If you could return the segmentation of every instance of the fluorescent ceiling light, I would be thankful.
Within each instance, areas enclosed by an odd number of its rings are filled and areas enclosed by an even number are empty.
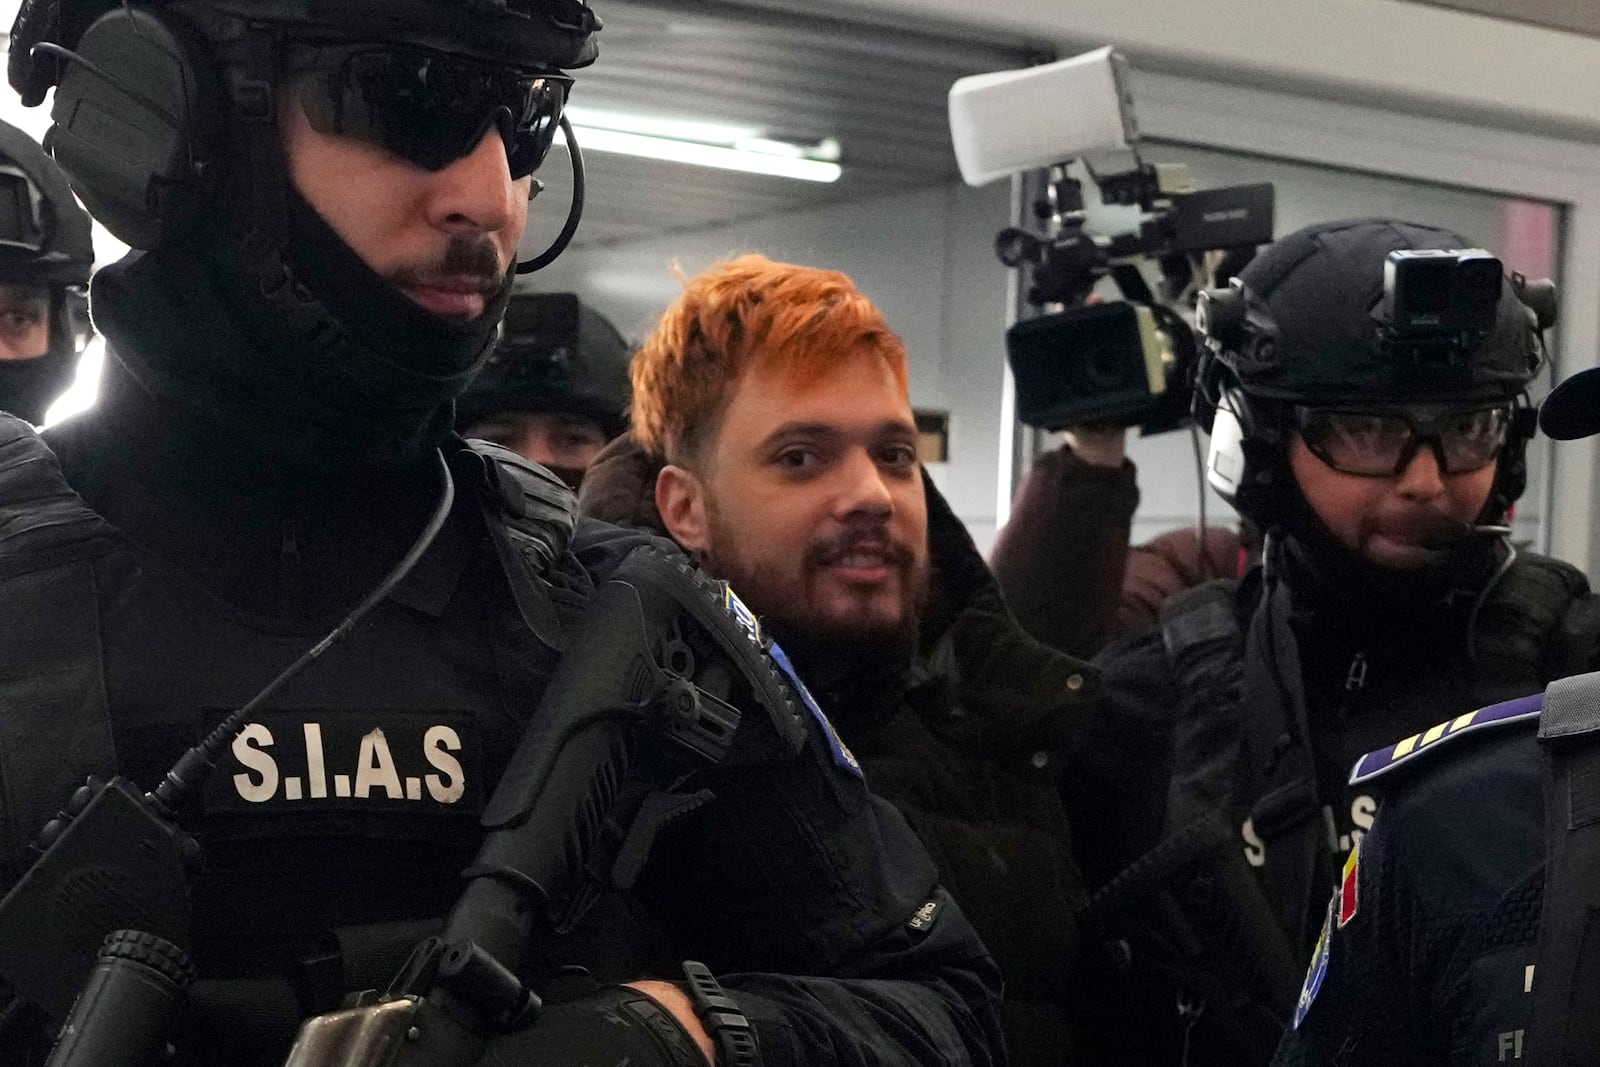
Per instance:
[[[766,152],[742,151],[736,148],[612,130],[578,126],[574,123],[579,142],[583,149],[701,166],[825,183],[836,182],[843,171],[838,163],[811,159],[787,157]]]
[[[706,144],[732,146],[743,140],[760,137],[760,129],[692,120],[665,118],[574,105],[563,109],[574,126],[629,133]]]

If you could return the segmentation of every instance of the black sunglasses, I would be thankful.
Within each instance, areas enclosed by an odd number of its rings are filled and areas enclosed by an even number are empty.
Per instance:
[[[1470,408],[1418,405],[1401,408],[1349,409],[1296,406],[1295,415],[1297,428],[1308,449],[1327,466],[1343,473],[1371,477],[1392,477],[1401,474],[1424,444],[1432,448],[1442,474],[1463,474],[1481,470],[1493,463],[1506,443],[1513,414],[1509,406]]]
[[[548,156],[572,81],[564,75],[524,72],[417,47],[382,45],[340,46],[300,46],[291,49],[285,72],[301,76],[293,81],[312,128],[321,133],[356,138],[379,146],[427,170],[436,171],[473,152],[491,126],[498,129],[505,142],[511,178],[519,179],[533,173]]]

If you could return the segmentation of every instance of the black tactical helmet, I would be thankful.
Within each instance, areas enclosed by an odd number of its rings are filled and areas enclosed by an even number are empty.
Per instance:
[[[579,68],[593,62],[597,54],[593,35],[601,23],[583,0],[192,0],[176,7],[210,11],[244,20],[288,26],[303,26],[318,33],[365,39],[404,42],[521,68]],[[59,79],[63,57],[32,51],[42,41],[73,48],[86,29],[101,16],[125,4],[120,0],[23,0],[11,36],[8,79],[27,105],[36,105]]]
[[[1525,394],[1544,361],[1543,330],[1555,321],[1555,292],[1550,283],[1505,278],[1499,262],[1456,233],[1400,220],[1360,219],[1311,225],[1273,243],[1224,288],[1202,292],[1196,320],[1205,347],[1197,373],[1196,420],[1213,435],[1207,473],[1210,484],[1242,514],[1268,529],[1292,509],[1286,447],[1292,433],[1292,405],[1507,402],[1515,409],[1488,510],[1495,522],[1525,490],[1525,446],[1535,430]],[[1403,288],[1385,281],[1403,269],[1391,260],[1443,267],[1440,273],[1419,279],[1441,283],[1407,291],[1423,303],[1408,304],[1394,295]],[[1424,303],[1440,315],[1407,314]]]
[[[1419,250],[1468,250],[1475,244],[1450,231],[1396,220],[1364,219],[1311,225],[1274,243],[1241,272],[1236,287],[1244,317],[1233,324],[1218,322],[1213,303],[1209,332],[1214,352],[1246,392],[1267,398],[1314,403],[1356,400],[1395,402],[1512,399],[1522,394],[1542,364],[1541,324],[1513,280],[1500,276],[1494,309],[1482,308],[1485,326],[1472,336],[1443,339],[1450,343],[1419,347],[1400,334],[1384,307],[1386,265],[1391,253]]]
[[[93,264],[91,220],[74,198],[62,174],[35,141],[18,128],[0,122],[0,284],[45,289],[48,294],[48,348],[33,358],[0,361],[0,409],[38,424],[50,406],[70,385],[79,359],[92,334],[87,308],[87,285]]]
[[[55,85],[54,126],[45,142],[95,217],[134,249],[161,247],[222,199],[257,205],[256,226],[271,236],[281,236],[282,164],[278,159],[274,100],[293,45],[377,44],[426,49],[452,59],[536,77],[594,61],[599,21],[583,0],[186,0],[178,4],[156,0],[24,0],[12,32],[8,76],[26,105],[36,104]],[[505,98],[506,88],[490,72],[448,75],[450,99]],[[520,119],[514,102],[504,117],[511,124],[545,115],[543,143],[547,148],[560,108],[547,105]],[[401,129],[390,98],[373,121],[390,133]],[[376,85],[393,74],[367,74]],[[339,81],[340,91],[365,98]],[[421,108],[409,112],[420,123]]]
[[[0,122],[0,282],[46,286],[86,286],[94,263],[90,217],[77,203],[60,171],[35,141],[18,128]]]
[[[629,345],[609,321],[570,293],[517,293],[511,299],[496,348],[457,403],[459,425],[463,427],[486,416],[511,411],[567,413],[594,420],[609,439],[625,431],[630,394]]]

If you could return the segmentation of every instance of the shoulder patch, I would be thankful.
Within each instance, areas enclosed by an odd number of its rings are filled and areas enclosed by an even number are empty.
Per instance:
[[[1351,785],[1363,784],[1393,771],[1397,768],[1418,762],[1423,753],[1431,753],[1444,747],[1443,742],[1488,729],[1538,721],[1545,694],[1539,693],[1482,708],[1438,724],[1425,731],[1363,756],[1353,768],[1349,781]]]
[[[1342,928],[1356,917],[1359,906],[1359,859],[1360,843],[1358,839],[1351,849],[1344,865],[1338,899],[1338,927]]]
[[[1331,953],[1331,937],[1334,920],[1334,908],[1338,901],[1338,894],[1330,904],[1312,955],[1311,963],[1298,998],[1292,1022],[1292,1029],[1298,1030],[1305,1018],[1324,983],[1329,970]]]
[[[864,773],[858,760],[846,745],[795,669],[787,654],[776,641],[768,641],[767,651],[772,660],[794,687],[803,704],[813,717],[823,734],[835,765],[864,780]]]

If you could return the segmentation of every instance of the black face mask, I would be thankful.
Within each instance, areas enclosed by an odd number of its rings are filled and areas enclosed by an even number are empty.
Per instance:
[[[575,492],[579,490],[587,468],[545,464],[546,469],[560,479]]]
[[[217,267],[217,287],[263,355],[260,367],[230,366],[230,376],[267,404],[265,414],[289,424],[310,424],[335,443],[369,452],[413,453],[434,447],[448,429],[450,404],[492,348],[498,323],[509,300],[511,276],[507,274],[481,314],[469,320],[448,319],[428,312],[367,266],[301,196],[288,192],[284,237],[271,245],[218,235],[216,240],[184,249]]]
[[[266,453],[301,472],[383,468],[412,462],[443,442],[450,434],[453,400],[490,349],[510,291],[509,276],[480,316],[457,322],[430,314],[365,265],[301,198],[292,194],[282,241],[241,240],[225,218],[213,218],[169,247],[130,257],[99,272],[92,288],[96,317],[111,343],[110,353],[149,393],[179,401],[238,445],[244,454]]]
[[[76,352],[60,351],[33,358],[18,360],[0,360],[0,409],[36,425],[42,422],[49,407],[72,384],[78,356]]]

